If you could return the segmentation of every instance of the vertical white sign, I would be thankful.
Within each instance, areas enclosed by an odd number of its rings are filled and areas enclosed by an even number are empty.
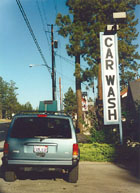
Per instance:
[[[83,112],[88,111],[88,100],[87,96],[82,96],[82,110]]]
[[[116,34],[114,35],[103,35],[102,31],[100,34],[100,44],[101,56],[102,80],[103,94],[103,98],[104,118],[104,123],[105,125],[112,124],[119,124],[120,122],[120,97],[119,82],[118,63],[118,57],[117,42],[117,38]]]

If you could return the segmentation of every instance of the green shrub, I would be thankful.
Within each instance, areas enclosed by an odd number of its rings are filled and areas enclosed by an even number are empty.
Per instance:
[[[97,142],[98,143],[102,143],[115,144],[113,143],[117,144],[119,140],[119,137],[118,128],[114,128],[114,126],[106,125],[108,126],[104,126],[102,129],[98,130],[94,129],[96,128],[91,128],[91,142],[93,143]]]
[[[91,144],[79,144],[80,148],[80,160],[83,161],[96,161],[101,162],[114,161],[116,157],[115,148],[115,146],[111,144],[105,144],[93,143]]]

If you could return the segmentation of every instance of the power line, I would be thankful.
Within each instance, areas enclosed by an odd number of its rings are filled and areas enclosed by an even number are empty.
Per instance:
[[[71,64],[75,66],[74,62],[64,57],[57,54],[55,55],[58,56],[66,61]],[[61,73],[57,71],[57,73],[61,74],[63,77],[67,77]],[[83,81],[82,84],[86,86],[86,85]]]
[[[54,2],[54,6],[56,14],[57,17],[57,7],[56,2],[57,1],[53,0]]]
[[[67,58],[56,53],[55,54],[55,55],[61,58],[67,62],[73,65],[74,67],[75,65],[75,63]]]
[[[74,66],[75,66],[75,62],[74,62],[71,60],[70,60],[67,58],[58,54],[54,54],[57,56],[61,58],[67,62],[73,65]],[[88,68],[84,65],[79,64],[82,66],[80,67],[83,67]]]
[[[71,82],[75,82],[75,81],[61,73],[61,72],[56,71],[56,72],[65,78],[69,81]]]
[[[38,0],[36,1],[37,5],[37,6],[41,20],[43,26],[43,30],[44,30],[47,41],[49,48],[50,51],[50,43],[48,38],[47,33],[45,29],[45,25],[42,13],[39,5],[39,1]]]
[[[16,0],[18,6],[25,21],[31,35],[34,41],[34,43],[35,43],[38,50],[43,60],[44,64],[47,68],[50,74],[51,74],[51,72],[52,68],[48,66],[47,62],[44,56],[37,40],[34,33],[29,21],[23,8],[21,4],[20,0]],[[68,62],[72,64],[73,66],[74,64],[74,62],[64,57],[57,54],[56,55]],[[69,79],[71,82],[72,80],[70,79],[68,77],[57,71],[56,72],[60,74],[68,80]],[[44,13],[45,15],[45,10],[43,11]],[[46,20],[46,17],[45,18]]]
[[[38,50],[43,60],[43,61],[45,64],[50,74],[51,74],[51,69],[48,65],[46,60],[43,54],[38,42],[33,31],[28,19],[24,10],[20,2],[20,0],[16,0],[18,6],[20,10],[25,21],[31,35],[34,41],[34,43],[35,43]]]
[[[46,13],[47,11],[45,11],[45,6],[41,0],[42,12],[44,17],[45,23],[47,27],[47,31],[44,32],[47,34],[47,32],[49,32],[49,27],[48,27],[47,16],[46,16]],[[51,37],[49,37],[51,39]],[[45,2],[44,2],[45,3]],[[50,44],[49,45],[50,45]],[[50,47],[51,47],[51,46]]]

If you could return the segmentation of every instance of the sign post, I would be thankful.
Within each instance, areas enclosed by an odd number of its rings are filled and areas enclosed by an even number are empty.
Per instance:
[[[122,137],[122,128],[121,113],[120,94],[119,72],[118,61],[118,47],[117,34],[113,35],[104,35],[104,33],[102,32],[100,32],[100,42],[101,62],[102,78],[103,98],[104,118],[104,124],[107,125],[115,124],[119,124],[120,134],[120,139],[121,145],[123,140]]]

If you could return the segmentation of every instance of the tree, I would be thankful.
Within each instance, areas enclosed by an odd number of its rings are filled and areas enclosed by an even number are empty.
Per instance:
[[[33,108],[30,102],[26,102],[28,103],[25,103],[25,105],[21,105],[21,110],[24,111],[33,111]]]
[[[82,53],[82,52],[80,44],[82,38],[82,34],[80,32],[79,26],[83,27],[80,25],[80,21],[77,17],[75,12],[73,15],[73,22],[70,18],[68,14],[68,16],[61,17],[63,16],[60,14],[58,14],[56,21],[57,25],[60,26],[59,34],[60,34],[65,37],[69,36],[69,39],[70,45],[67,45],[67,51],[70,56],[74,56],[75,58],[75,71],[76,91],[77,109],[77,127],[80,128],[81,133],[83,128],[81,121],[82,117],[82,102],[81,85],[81,81],[80,64],[80,56]],[[82,33],[82,30],[81,31]]]
[[[0,115],[2,118],[4,114],[5,114],[7,106],[6,100],[7,98],[8,84],[8,83],[3,80],[1,76],[0,79],[0,113],[1,111]]]
[[[34,110],[31,104],[29,103],[31,102],[24,103],[26,104],[20,104],[18,101],[16,108],[15,109],[15,113],[18,113],[24,111],[33,111]]]
[[[135,78],[135,75],[140,67],[137,60],[140,59],[140,56],[136,50],[137,46],[133,41],[137,38],[138,34],[135,27],[138,22],[135,18],[134,12],[136,4],[140,4],[140,0],[123,0],[125,1],[119,0],[83,0],[67,0],[66,3],[69,9],[69,15],[64,15],[58,14],[56,20],[56,24],[60,27],[59,34],[63,36],[69,38],[69,43],[66,47],[69,56],[74,56],[76,59],[75,73],[76,79],[76,91],[80,90],[81,82],[86,80],[91,81],[93,76],[97,77],[100,61],[100,52],[99,37],[99,33],[105,30],[106,25],[114,23],[112,19],[113,12],[119,12],[123,11],[127,12],[127,19],[120,23],[120,30],[118,31],[119,43],[119,61],[121,84],[122,89],[127,85],[129,81]],[[89,66],[85,71],[81,71],[80,66],[80,55],[88,62]],[[77,95],[77,99],[81,97]],[[79,103],[78,108],[79,110]]]
[[[16,110],[17,104],[17,99],[16,95],[17,96],[16,92],[17,86],[16,88],[15,83],[14,81],[10,81],[10,83],[7,82],[2,79],[2,77],[0,77],[0,107],[1,117],[3,117],[8,116],[6,117],[11,117],[12,113]]]
[[[2,77],[0,77],[0,117],[5,118],[11,118],[13,113],[17,113],[17,112],[25,110],[28,111],[33,110],[33,109],[30,103],[28,101],[25,105],[21,105],[18,101],[17,99],[17,95],[16,91],[18,88],[16,87],[16,83],[14,81],[10,81],[10,83],[9,83],[5,81],[4,81]]]
[[[128,82],[128,81],[133,79],[138,70],[139,66],[137,59],[140,59],[140,56],[136,50],[136,48],[139,46],[133,42],[137,38],[138,34],[135,27],[139,20],[135,20],[135,16],[134,12],[136,4],[140,4],[140,0],[137,1],[133,0],[124,1],[120,0],[113,0],[109,1],[99,0],[86,0],[88,1],[78,0],[75,1],[71,0],[67,0],[67,4],[72,13],[76,11],[77,17],[80,21],[79,23],[84,27],[80,27],[80,33],[84,35],[81,40],[82,42],[82,46],[81,50],[84,57],[88,62],[92,70],[96,71],[97,67],[100,62],[100,56],[99,33],[105,30],[106,25],[113,23],[112,18],[113,12],[118,12],[123,11],[127,12],[127,19],[120,22],[120,30],[118,31],[119,45],[119,56],[120,66],[121,84],[123,88]]]
[[[71,114],[75,114],[77,110],[76,95],[73,91],[71,87],[70,87],[67,92],[66,92],[64,96],[65,96],[64,101],[64,111],[70,113]]]
[[[11,118],[12,117],[12,113],[15,113],[17,106],[17,102],[18,104],[17,99],[17,95],[16,91],[18,88],[16,87],[16,83],[14,81],[10,81],[10,83],[8,83],[7,95],[6,100],[6,108],[7,116]]]
[[[83,56],[87,60],[89,65],[89,70],[96,72],[94,73],[97,77],[97,71],[100,60],[99,34],[99,32],[104,31],[107,24],[113,23],[112,16],[113,12],[122,11],[127,12],[127,19],[120,23],[120,30],[118,31],[119,43],[119,57],[120,65],[121,81],[121,85],[127,84],[129,80],[133,79],[135,74],[140,66],[137,61],[140,57],[136,49],[139,46],[132,41],[137,39],[138,34],[135,27],[138,22],[135,18],[134,10],[136,5],[140,4],[140,0],[129,0],[125,1],[119,0],[86,0],[88,1],[80,0],[67,0],[66,4],[69,8],[69,12],[73,17],[68,16],[63,16],[60,14],[58,14],[56,22],[60,27],[59,33],[65,37],[69,36],[69,42],[70,44],[66,46],[69,55],[73,56],[77,52]],[[87,73],[87,78],[89,78],[88,69],[86,69],[85,77]]]

